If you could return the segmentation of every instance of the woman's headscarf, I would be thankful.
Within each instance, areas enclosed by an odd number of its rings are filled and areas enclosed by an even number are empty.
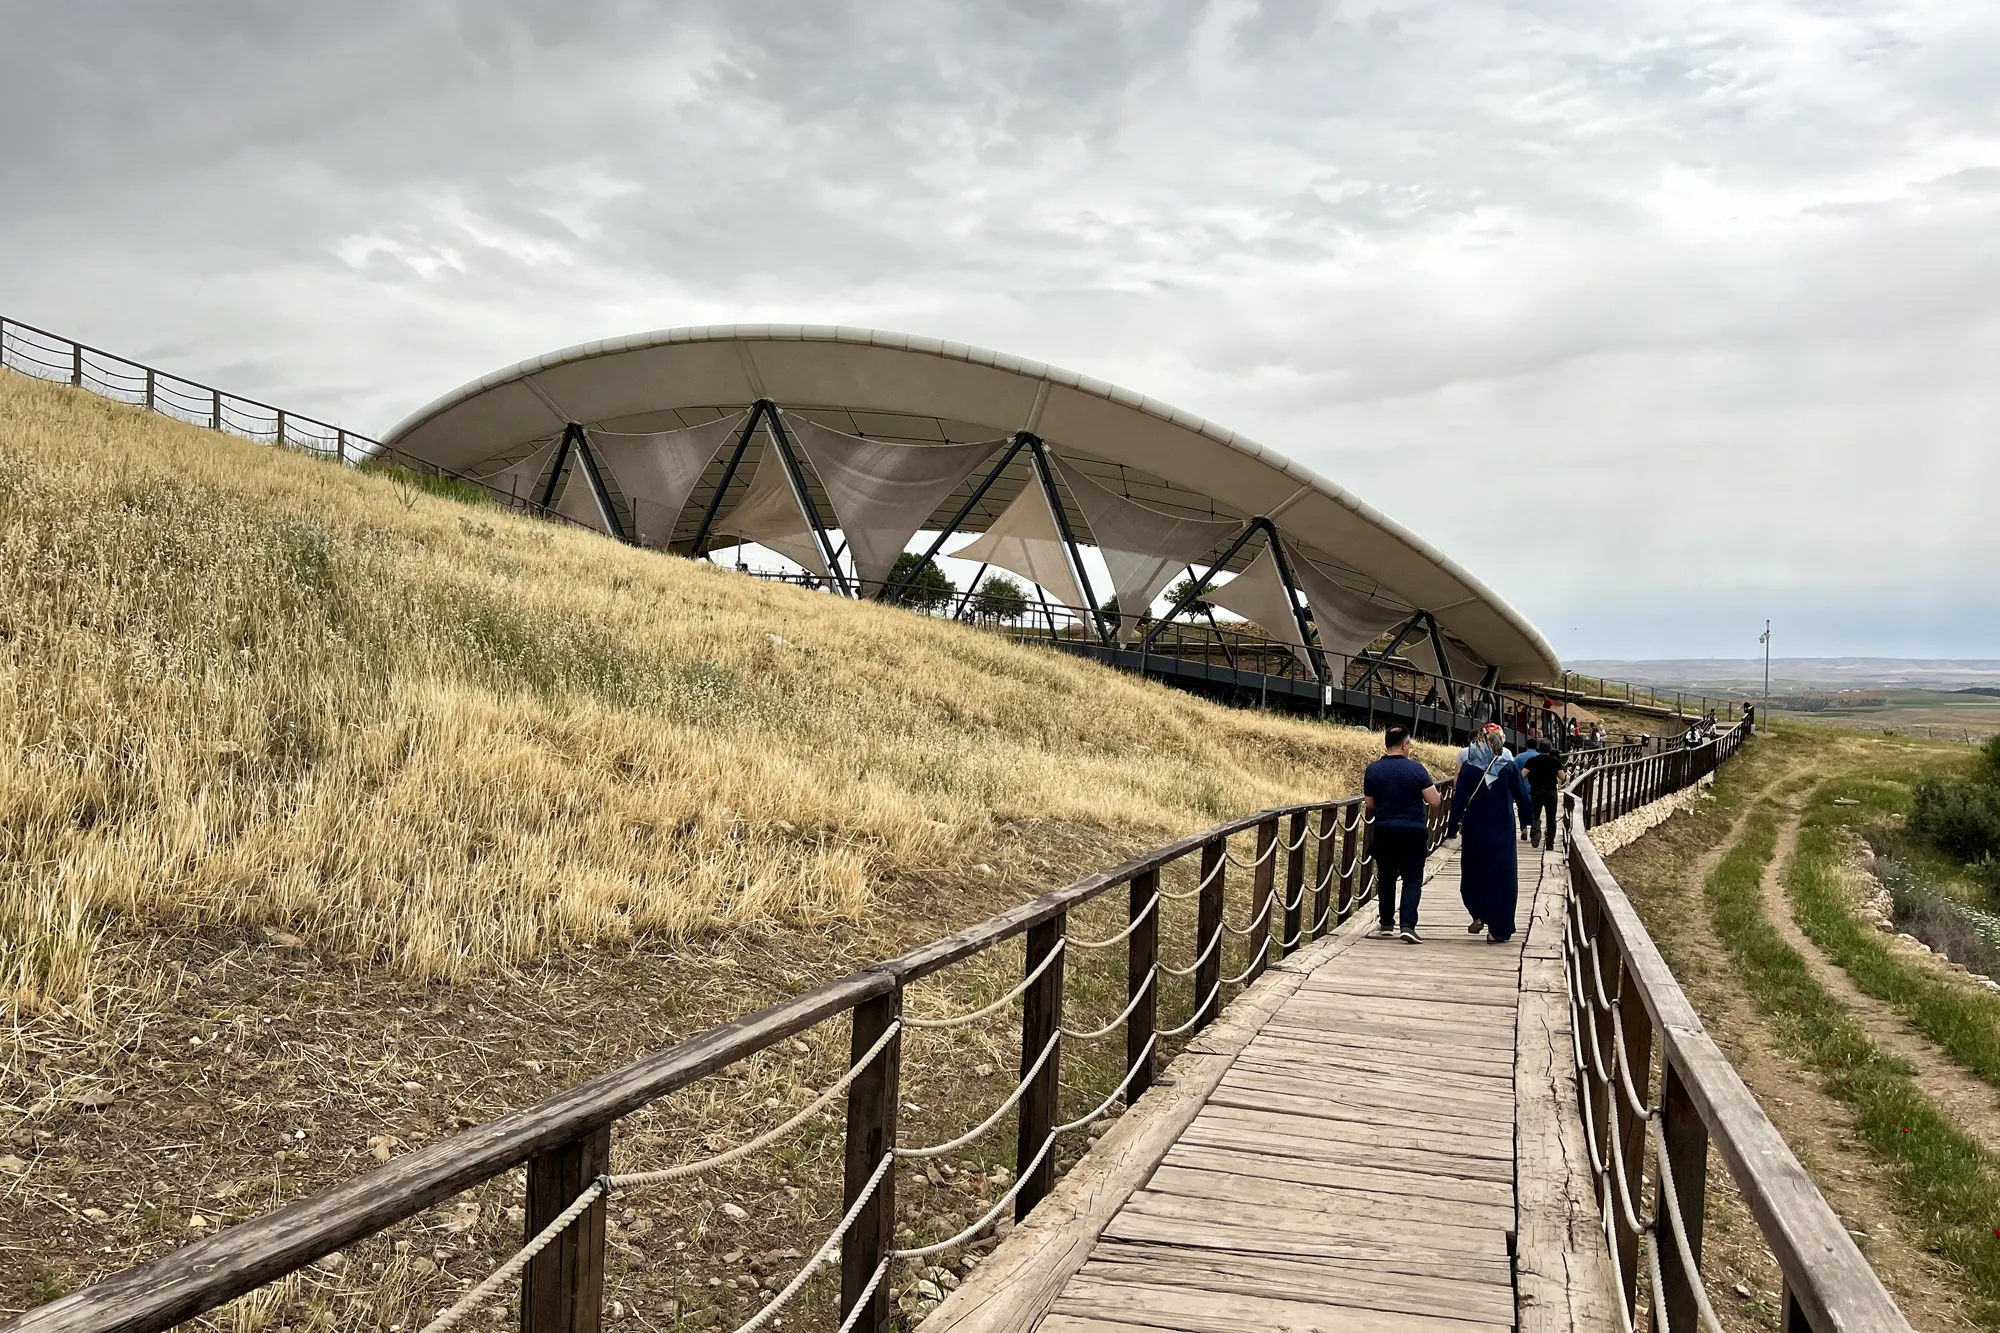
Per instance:
[[[1484,784],[1491,786],[1497,779],[1500,762],[1505,750],[1504,733],[1499,726],[1490,723],[1476,735],[1467,749],[1467,762],[1482,771]]]

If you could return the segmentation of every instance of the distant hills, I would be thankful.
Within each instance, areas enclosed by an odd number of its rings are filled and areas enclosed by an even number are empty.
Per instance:
[[[1876,689],[1892,687],[1955,690],[1971,687],[2000,687],[2000,659],[1944,659],[1869,657],[1773,657],[1770,664],[1772,687],[1803,687],[1818,690]],[[1714,688],[1762,686],[1764,667],[1762,658],[1693,658],[1621,661],[1615,660],[1585,660],[1566,663],[1571,672],[1656,686],[1689,686]]]

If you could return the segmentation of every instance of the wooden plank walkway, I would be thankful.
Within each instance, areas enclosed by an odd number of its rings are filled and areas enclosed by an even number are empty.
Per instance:
[[[1145,1184],[1128,1198],[1039,1325],[1049,1333],[1119,1333],[1137,1329],[1229,1333],[1250,1329],[1339,1329],[1367,1333],[1444,1328],[1471,1332],[1515,1327],[1513,1273],[1516,1008],[1524,931],[1501,947],[1467,933],[1454,856],[1444,853],[1421,904],[1422,945],[1364,940],[1318,965],[1243,1049]],[[1531,893],[1537,866],[1532,851],[1523,860]]]
[[[1518,934],[1504,947],[1467,933],[1455,854],[1437,853],[1419,918],[1424,945],[1362,939],[1376,908],[1285,960],[1234,1001],[999,1249],[920,1326],[925,1333],[1240,1333],[1244,1330],[1484,1333],[1614,1333],[1620,1324],[1578,1115],[1562,953],[1566,871],[1561,857],[1523,850]]]

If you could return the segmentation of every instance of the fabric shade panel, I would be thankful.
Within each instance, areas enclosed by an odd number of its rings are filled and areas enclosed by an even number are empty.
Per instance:
[[[610,530],[586,471],[586,466],[579,450],[571,449],[566,466],[566,477],[553,507],[554,512],[578,524],[607,534]]]
[[[985,532],[969,545],[950,553],[953,558],[990,564],[1023,576],[1078,612],[1087,609],[1054,517],[1041,486],[1032,483],[1024,488]]]
[[[609,472],[630,505],[635,530],[632,537],[641,545],[665,550],[681,513],[709,462],[742,425],[745,414],[741,412],[688,428],[644,434],[617,434],[586,428],[586,435],[602,470]]]
[[[909,541],[950,494],[1006,442],[1000,439],[966,444],[923,445],[862,438],[836,431],[785,411],[783,421],[811,463],[828,497],[864,590],[885,585]]]
[[[515,507],[524,507],[540,500],[535,488],[542,479],[559,441],[553,441],[537,448],[520,460],[493,474],[475,479],[512,501]]]
[[[1227,584],[1211,588],[1202,594],[1204,600],[1229,610],[1253,622],[1269,636],[1290,646],[1295,656],[1310,669],[1312,662],[1299,627],[1291,599],[1270,548],[1267,544],[1255,560]]]
[[[1350,656],[1361,652],[1383,632],[1408,617],[1409,611],[1385,605],[1345,588],[1309,561],[1293,556],[1292,572],[1309,605],[1320,646],[1326,651]]]
[[[1239,523],[1168,516],[1112,491],[1089,478],[1057,456],[1050,458],[1090,527],[1092,537],[1110,572],[1119,610],[1118,637],[1128,640],[1156,597],[1182,569],[1200,559],[1241,529]]]
[[[1435,676],[1445,676],[1458,683],[1477,685],[1483,672],[1447,640],[1441,642],[1427,634],[1425,638],[1413,644],[1406,643],[1401,651],[1422,669]]]
[[[831,577],[816,537],[775,446],[767,443],[745,497],[727,519],[716,524],[715,532],[755,542],[781,554],[823,579]]]

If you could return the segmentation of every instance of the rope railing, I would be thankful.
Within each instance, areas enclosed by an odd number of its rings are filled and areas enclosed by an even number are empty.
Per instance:
[[[1907,1324],[1843,1226],[1706,1031],[1588,836],[1588,828],[1704,780],[1748,738],[1746,718],[1712,740],[1691,748],[1645,753],[1593,765],[1575,777],[1563,797],[1567,874],[1562,946],[1577,1100],[1622,1329],[1635,1330],[1643,1304],[1653,1333],[1722,1332],[1704,1280],[1702,1249],[1708,1151],[1717,1148],[1783,1277],[1783,1326],[1797,1330],[1907,1329]],[[1643,1191],[1649,1180],[1656,1187],[1649,1210]]]
[[[916,949],[694,1038],[454,1139],[442,1141],[289,1208],[251,1220],[18,1317],[5,1333],[79,1333],[87,1328],[156,1333],[518,1167],[527,1167],[525,1243],[495,1262],[491,1272],[436,1316],[426,1333],[442,1333],[506,1294],[512,1281],[567,1288],[569,1303],[601,1301],[604,1261],[573,1263],[575,1245],[603,1245],[603,1225],[578,1226],[624,1191],[681,1185],[734,1168],[843,1113],[848,1152],[837,1225],[793,1279],[740,1327],[757,1333],[839,1254],[841,1329],[885,1333],[897,1268],[967,1245],[1010,1207],[1025,1217],[1053,1187],[1058,1143],[1136,1101],[1153,1085],[1156,1065],[1218,1017],[1228,999],[1269,967],[1346,920],[1375,894],[1370,824],[1359,797],[1261,811],[1188,837]],[[844,1016],[849,1021],[849,1057],[839,1076],[735,1145],[685,1163],[613,1172],[607,1130],[666,1095]],[[1020,1077],[967,1125],[924,1144],[899,1131],[902,1087],[914,1060],[930,1058],[929,1033],[948,1034],[1014,1012],[1019,1023]],[[1016,1176],[969,1227],[925,1244],[893,1245],[898,1176],[1001,1133],[1012,1122]],[[946,1012],[950,990],[931,992],[933,979],[1020,936],[1019,980],[997,997],[965,1012]],[[1064,1017],[1064,997],[1087,976],[1098,989],[1122,974],[1126,990],[1118,1011],[1099,1023]],[[1120,925],[1072,933],[1077,912],[1117,889],[1128,890]],[[1057,1113],[1077,1085],[1080,1059],[1092,1092],[1089,1107],[1068,1120]],[[935,993],[930,1015],[912,1012],[913,998]],[[1254,855],[1232,853],[1234,838],[1255,838]],[[1247,899],[1247,925],[1231,924],[1231,908]],[[536,1325],[530,1310],[524,1333],[556,1333]],[[1108,1059],[1123,1031],[1122,1059]]]

